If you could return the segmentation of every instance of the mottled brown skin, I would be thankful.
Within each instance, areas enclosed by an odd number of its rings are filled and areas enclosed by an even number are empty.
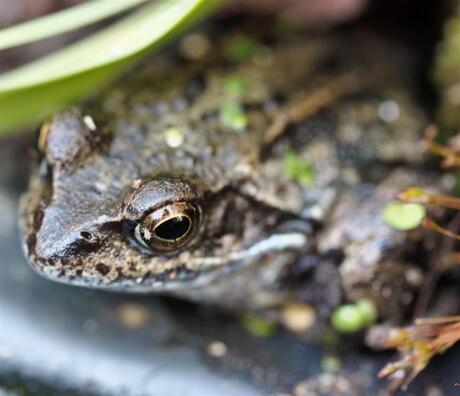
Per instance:
[[[154,59],[85,107],[59,112],[42,130],[40,141],[43,160],[21,202],[24,248],[33,269],[49,278],[70,284],[132,292],[164,292],[195,300],[234,308],[271,306],[293,298],[307,300],[308,281],[291,281],[304,258],[313,259],[319,269],[325,261],[338,268],[346,294],[370,295],[383,305],[385,301],[371,286],[377,280],[379,264],[390,258],[402,268],[412,268],[405,256],[413,244],[405,233],[394,230],[383,223],[380,213],[385,203],[399,190],[420,180],[420,176],[409,168],[423,159],[417,145],[425,120],[410,94],[410,61],[404,52],[375,40],[343,36],[318,38],[304,37],[289,43],[274,43],[268,55],[237,64],[225,61],[218,44],[209,57],[198,62],[178,61],[166,56]],[[377,72],[383,75],[350,95],[344,95],[319,112],[291,125],[274,141],[267,142],[266,133],[275,118],[303,96],[326,84],[329,80],[349,71],[365,76]],[[136,227],[165,205],[173,205],[156,216],[162,220],[191,204],[196,217],[186,241],[165,250],[153,250],[136,239]],[[242,131],[224,125],[218,114],[222,104],[236,99],[224,90],[226,78],[234,75],[247,79],[250,89],[236,98],[245,108],[249,126]],[[315,167],[313,185],[304,188],[283,171],[283,154],[290,146]],[[384,122],[378,116],[379,104],[390,99],[398,102],[400,114],[394,122]],[[171,127],[178,128],[186,138],[178,148],[169,147],[164,133]],[[405,291],[410,294],[417,287],[409,284]],[[152,235],[141,230],[137,235]],[[392,65],[398,58],[402,64]]]

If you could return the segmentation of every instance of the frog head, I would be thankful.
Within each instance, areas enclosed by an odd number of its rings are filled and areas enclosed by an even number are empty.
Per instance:
[[[200,137],[179,149],[170,149],[159,135],[132,133],[101,127],[94,131],[94,121],[76,110],[61,112],[42,128],[39,143],[42,153],[42,162],[21,202],[25,251],[32,267],[41,274],[56,281],[84,286],[137,292],[176,291],[207,286],[251,266],[260,266],[277,257],[278,266],[292,258],[292,253],[306,249],[307,239],[304,231],[290,231],[284,225],[295,219],[293,215],[260,202],[242,191],[241,185],[248,182],[254,174],[254,144],[235,141],[234,134],[219,134],[219,144],[209,142],[212,135],[200,130]],[[193,151],[198,139],[201,150]]]

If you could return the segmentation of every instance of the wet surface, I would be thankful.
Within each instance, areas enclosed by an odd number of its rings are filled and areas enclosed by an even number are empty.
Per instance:
[[[70,395],[228,395],[235,396],[276,394],[288,391],[298,382],[321,372],[321,358],[332,353],[341,357],[345,373],[358,373],[363,377],[362,384],[365,394],[375,393],[383,384],[374,380],[376,373],[392,354],[375,354],[349,346],[336,351],[305,343],[281,330],[271,337],[261,338],[251,336],[242,328],[238,320],[209,310],[181,302],[160,299],[152,296],[137,296],[97,292],[53,283],[38,276],[29,269],[21,251],[17,226],[17,199],[26,177],[23,159],[27,157],[27,145],[21,141],[10,140],[0,142],[0,154],[5,166],[0,167],[0,209],[1,213],[0,236],[0,384],[14,394],[43,395],[63,394]],[[407,394],[421,394],[430,389],[444,389],[445,395],[456,394],[454,383],[460,381],[460,351],[459,347],[434,361],[429,370],[422,374]],[[223,342],[227,350],[221,357],[211,357],[206,351],[212,341]],[[16,174],[22,168],[24,175]]]
[[[16,196],[1,189],[0,202],[3,213],[0,234],[1,268],[0,294],[1,328],[0,370],[6,383],[7,373],[15,373],[16,377],[33,378],[65,389],[72,388],[106,394],[156,394],[187,395],[202,394],[203,384],[212,388],[218,387],[221,395],[256,395],[260,394],[254,387],[240,380],[229,380],[211,371],[201,360],[197,346],[180,344],[175,338],[182,330],[173,315],[155,298],[97,293],[92,291],[68,287],[50,282],[33,273],[27,266],[21,252],[16,225]],[[129,319],[121,320],[122,310],[129,301],[131,307],[142,307],[146,321],[133,327]]]

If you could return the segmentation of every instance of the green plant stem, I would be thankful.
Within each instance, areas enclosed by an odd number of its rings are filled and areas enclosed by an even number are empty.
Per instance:
[[[22,126],[30,125],[54,110],[72,103],[78,99],[96,93],[138,60],[170,40],[202,18],[208,15],[224,2],[223,0],[165,0],[144,8],[106,29],[68,47],[36,61],[6,73],[0,76],[0,132],[4,133],[13,131]]]
[[[0,30],[0,50],[14,47],[30,43],[71,31],[120,13],[134,6],[145,2],[146,0],[94,0],[58,12]]]

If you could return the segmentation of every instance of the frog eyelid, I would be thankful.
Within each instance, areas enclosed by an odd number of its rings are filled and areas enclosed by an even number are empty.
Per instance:
[[[134,230],[134,234],[136,241],[140,243],[141,245],[150,250],[151,249],[144,240],[144,239],[141,234],[140,229],[141,223],[139,223],[135,226]]]
[[[166,206],[179,204],[186,203],[194,206],[201,211],[201,209],[200,202],[196,200],[186,200],[178,198],[174,199],[166,200],[162,202],[158,203],[154,206],[153,206],[143,213],[142,214],[137,221],[138,222],[143,220],[150,215],[156,211]]]

